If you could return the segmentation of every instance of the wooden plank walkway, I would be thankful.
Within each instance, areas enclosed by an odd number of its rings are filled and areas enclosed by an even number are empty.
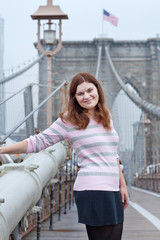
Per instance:
[[[48,230],[49,226],[49,220],[46,220],[42,225],[41,240],[71,240],[75,239],[80,240],[88,240],[85,228],[86,227],[82,224],[77,223],[77,213],[75,205],[69,211],[68,209],[67,215],[62,214],[61,221],[57,221],[58,218],[56,214],[54,217],[55,220],[53,232]],[[134,208],[130,205],[125,211],[125,219],[123,235],[123,240],[160,240],[160,231],[148,220],[143,216]],[[143,192],[138,191],[134,189],[131,189],[130,194],[132,202],[136,202],[142,207],[146,209],[160,220],[160,198],[148,194]],[[22,239],[27,240],[36,240],[36,230],[30,233]]]
[[[49,219],[42,223],[41,235],[41,239],[44,240],[69,240],[73,239],[82,240],[88,240],[85,228],[86,227],[82,224],[78,224],[77,221],[77,212],[76,207],[75,205],[71,207],[71,210],[69,210],[68,209],[67,214],[62,214],[61,217],[61,221],[58,221],[58,217],[55,213],[54,218],[55,222],[53,226],[54,228],[54,230],[53,231],[49,231]],[[36,240],[36,230],[30,233],[24,238],[22,239],[27,240]]]

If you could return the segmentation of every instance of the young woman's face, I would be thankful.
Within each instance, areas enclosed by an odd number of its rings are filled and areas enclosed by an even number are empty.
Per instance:
[[[91,109],[93,110],[97,104],[99,100],[99,97],[98,92],[96,86],[92,83],[86,82],[85,82],[81,83],[81,84],[77,86],[77,88],[75,96],[77,101],[82,108],[90,110]]]

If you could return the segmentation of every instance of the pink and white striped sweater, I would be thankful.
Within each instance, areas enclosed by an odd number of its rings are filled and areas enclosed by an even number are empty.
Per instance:
[[[117,150],[119,138],[113,126],[111,131],[107,131],[102,125],[91,119],[86,129],[84,130],[77,130],[76,127],[67,122],[64,123],[59,117],[50,127],[43,132],[37,135],[32,136],[27,139],[28,143],[27,153],[38,152],[56,143],[65,139],[68,139],[72,145],[73,148],[78,157],[78,165],[80,166],[74,186],[74,190],[78,191],[89,190],[119,191],[119,169],[117,163]]]

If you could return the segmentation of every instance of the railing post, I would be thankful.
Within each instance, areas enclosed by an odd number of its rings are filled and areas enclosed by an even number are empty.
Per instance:
[[[72,159],[71,157],[70,164],[70,178],[69,191],[69,209],[71,209],[72,195],[72,178],[73,174],[72,167]]]
[[[32,86],[30,85],[26,87],[24,93],[24,102],[25,112],[25,116],[26,116],[31,112],[33,111],[33,107],[32,94]],[[34,134],[34,122],[33,115],[27,120],[26,121],[26,127],[27,137],[29,137],[29,136]]]
[[[52,179],[49,185],[51,185],[51,198],[50,213],[50,223],[49,230],[53,230],[53,223],[54,209],[54,204],[56,204],[55,200],[54,202],[54,197],[55,183],[59,182],[58,181],[58,179]]]
[[[70,164],[69,175],[69,209],[71,209],[72,195],[72,183],[73,169],[72,170],[73,166],[73,163],[72,158],[73,160],[72,155],[72,149],[70,143],[68,146],[68,152],[69,156],[68,156]]]
[[[38,211],[37,214],[37,240],[40,240],[41,224],[41,211]],[[39,200],[37,205],[40,207],[42,207],[43,203],[43,200],[41,199]]]
[[[62,175],[63,169],[62,171],[62,167],[61,165],[59,172],[59,204],[58,217],[58,221],[60,221],[61,217],[61,211],[62,205],[61,204],[62,190]]]
[[[11,235],[11,239],[14,240],[22,240],[22,237],[19,230],[19,223],[14,230]]]
[[[67,197],[68,183],[68,161],[66,161],[66,167],[65,171],[66,169],[65,174],[65,203],[64,210],[64,214],[67,214]]]
[[[53,230],[53,222],[54,208],[54,184],[52,184],[51,187],[51,198],[50,213],[50,223],[49,230]]]
[[[77,157],[74,151],[72,155],[73,161],[73,179],[75,180],[76,175],[76,171],[77,159],[76,160]],[[73,198],[72,200],[73,206],[75,202],[74,195],[73,193]]]

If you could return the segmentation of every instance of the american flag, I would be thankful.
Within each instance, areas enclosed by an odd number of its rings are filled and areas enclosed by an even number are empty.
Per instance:
[[[103,9],[103,20],[110,22],[112,25],[117,26],[118,26],[118,18],[116,17],[112,14]]]

